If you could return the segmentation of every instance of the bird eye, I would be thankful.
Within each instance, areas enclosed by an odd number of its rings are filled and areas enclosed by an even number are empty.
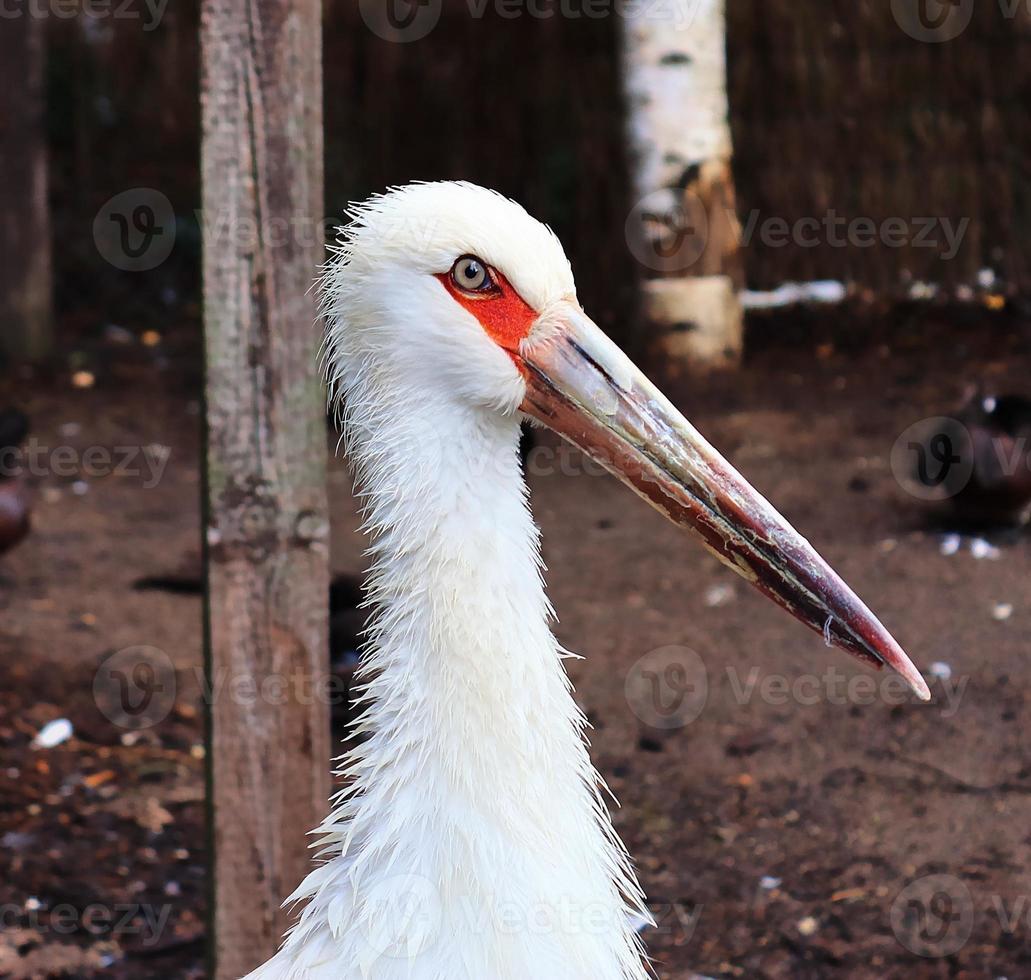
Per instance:
[[[483,292],[493,290],[496,286],[492,279],[484,262],[474,256],[467,255],[460,258],[455,262],[451,272],[452,281],[459,288],[467,292]]]

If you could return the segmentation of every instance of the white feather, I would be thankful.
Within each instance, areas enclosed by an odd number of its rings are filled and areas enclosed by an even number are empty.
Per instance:
[[[324,368],[373,539],[368,597],[375,611],[364,662],[360,729],[368,737],[341,760],[342,789],[320,833],[320,863],[290,899],[306,905],[282,949],[251,980],[642,980],[650,976],[632,920],[649,915],[624,849],[613,830],[587,750],[584,719],[572,697],[542,580],[538,533],[530,515],[516,454],[523,381],[510,359],[432,277],[469,252],[496,266],[536,310],[576,293],[569,264],[555,236],[512,201],[470,184],[440,183],[404,186],[357,207],[321,282],[327,328]]]

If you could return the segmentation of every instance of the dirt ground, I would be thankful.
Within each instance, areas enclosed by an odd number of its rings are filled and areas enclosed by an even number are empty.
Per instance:
[[[580,701],[593,724],[593,757],[621,804],[614,819],[636,860],[659,927],[645,933],[658,977],[823,978],[1031,978],[1031,744],[1026,733],[1031,672],[1031,555],[1026,537],[995,540],[1000,554],[978,559],[967,544],[947,555],[925,507],[903,492],[888,465],[891,446],[911,422],[953,409],[969,381],[1030,395],[1026,355],[1031,328],[1017,317],[898,315],[884,335],[838,350],[823,341],[835,325],[816,317],[791,348],[769,343],[778,321],[752,323],[753,354],[740,374],[668,386],[688,415],[820,550],[878,614],[930,677],[935,702],[926,707],[822,641],[765,600],[609,478],[594,474],[544,436],[529,463],[534,512],[541,524],[560,641],[587,658],[569,665]],[[200,599],[132,588],[139,577],[173,573],[197,561],[199,418],[195,328],[183,326],[149,347],[122,336],[97,341],[89,356],[94,386],[76,389],[68,372],[44,379],[15,378],[9,398],[30,413],[39,445],[74,447],[71,467],[49,460],[32,480],[36,501],[33,536],[0,561],[0,976],[204,977],[205,862]],[[94,696],[95,680],[108,655],[141,644],[163,651],[175,666],[175,708],[153,728],[130,732],[114,723]],[[332,467],[335,568],[360,573],[360,545],[346,468]],[[83,453],[87,447],[148,447],[153,461],[169,448],[161,479],[138,457],[139,472],[83,473]],[[75,734],[52,749],[30,746],[43,725],[69,718]]]

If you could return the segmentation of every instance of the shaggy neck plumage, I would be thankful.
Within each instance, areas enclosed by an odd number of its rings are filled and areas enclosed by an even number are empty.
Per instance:
[[[375,769],[358,764],[348,767],[359,780],[369,773],[369,782],[358,791],[368,802],[387,788],[379,754],[388,750],[400,778],[410,760],[421,767],[410,775],[423,786],[430,776],[444,779],[456,800],[481,812],[526,805],[531,783],[550,777],[563,762],[572,772],[583,759],[581,724],[548,622],[550,610],[541,582],[536,529],[529,515],[516,454],[517,420],[453,405],[448,413],[425,412],[398,423],[393,457],[380,457],[377,474],[368,473],[369,525],[375,534],[370,584],[376,611],[365,671],[369,678],[363,697],[370,703],[359,727],[371,736],[356,758],[375,759]]]
[[[404,388],[380,385],[374,410],[368,401],[344,423],[374,544],[370,586],[375,612],[363,670],[361,741],[343,760],[345,786],[321,832],[326,864],[314,871],[294,896],[311,899],[280,957],[289,956],[290,972],[268,976],[323,976],[298,972],[314,955],[336,964],[333,978],[374,977],[378,980],[476,977],[485,980],[547,976],[552,980],[622,980],[647,976],[627,914],[640,910],[641,895],[602,803],[583,739],[583,728],[549,623],[550,610],[541,579],[537,531],[529,513],[517,457],[518,419],[451,400],[413,406],[382,394]],[[390,903],[398,901],[411,918],[412,893],[432,909],[401,937],[383,936],[383,921],[409,921]],[[354,381],[350,396],[362,398],[361,381]],[[371,908],[384,899],[388,910]]]

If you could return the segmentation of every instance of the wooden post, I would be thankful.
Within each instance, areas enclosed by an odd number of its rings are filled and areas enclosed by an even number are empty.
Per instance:
[[[669,0],[660,11],[647,4],[628,6],[624,20],[624,63],[636,205],[627,222],[628,243],[644,269],[644,311],[658,331],[656,346],[673,362],[701,369],[735,365],[742,354],[743,312],[737,295],[741,280],[740,239],[731,169],[731,141],[727,106],[725,0]]]
[[[290,918],[280,905],[311,867],[308,834],[327,813],[330,778],[328,678],[328,537],[324,395],[317,374],[318,335],[311,284],[323,257],[323,164],[320,0],[202,0],[202,150],[207,428],[206,463],[208,750],[213,857],[212,903],[214,978],[236,980],[275,952]]]
[[[19,16],[4,18],[0,32],[0,173],[4,174],[0,189],[0,321],[0,349],[14,360],[37,361],[46,357],[52,349],[52,277],[45,121],[45,17],[26,4]]]

